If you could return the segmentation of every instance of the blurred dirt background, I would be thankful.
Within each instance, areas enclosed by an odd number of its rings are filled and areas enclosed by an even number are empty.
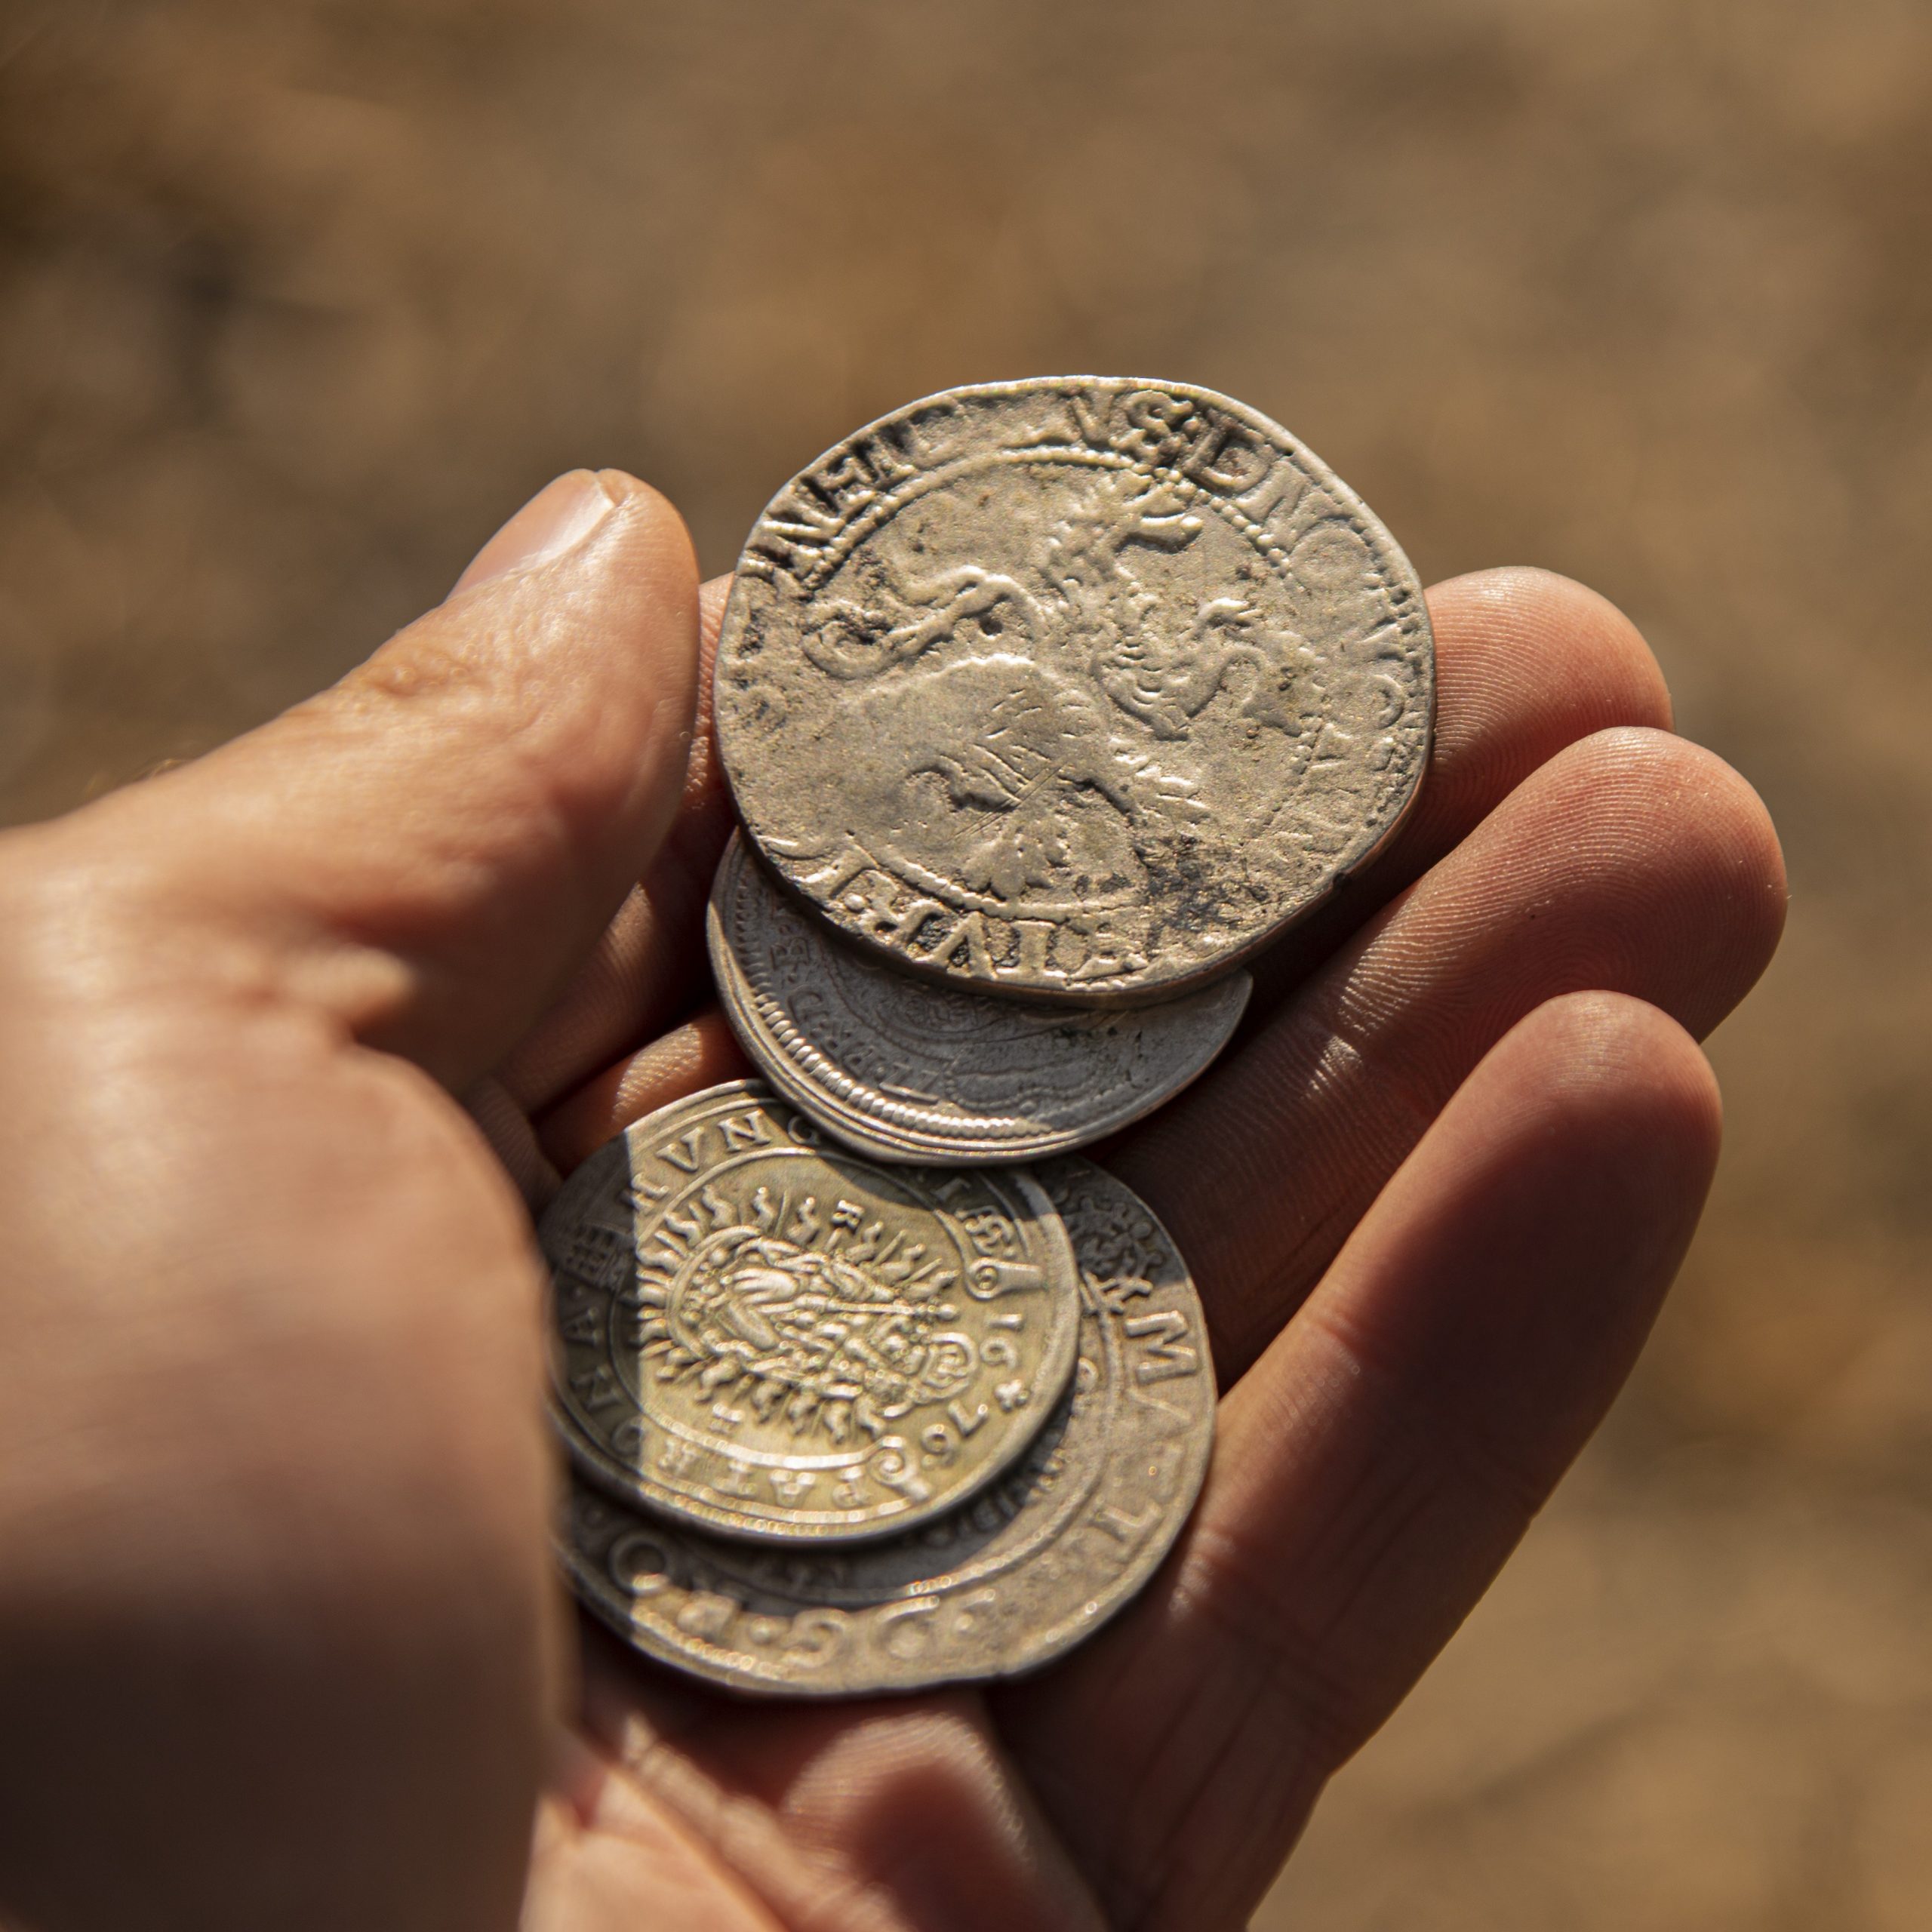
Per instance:
[[[1713,1048],[1730,1103],[1730,1146],[1707,1228],[1635,1387],[1501,1585],[1398,1721],[1343,1777],[1258,1924],[1340,1932],[1908,1931],[1932,1924],[1932,672],[1921,614],[1932,500],[1932,11],[1919,0],[186,0],[162,5],[10,0],[0,10],[0,814],[36,817],[235,731],[331,677],[441,592],[493,525],[557,469],[615,463],[663,486],[719,571],[773,487],[849,427],[903,400],[956,382],[1078,367],[1180,376],[1244,397],[1297,431],[1367,495],[1430,577],[1499,561],[1539,561],[1599,586],[1645,628],[1679,693],[1681,721],[1760,786],[1786,838],[1796,903],[1779,964]]]

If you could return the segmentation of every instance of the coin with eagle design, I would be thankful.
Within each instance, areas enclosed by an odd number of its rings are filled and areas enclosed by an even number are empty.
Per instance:
[[[846,937],[900,971],[1050,1003],[1131,1005],[1164,999],[1222,975],[1324,900],[1375,854],[1413,802],[1429,755],[1434,704],[1433,642],[1419,579],[1398,545],[1352,491],[1284,429],[1244,405],[1194,385],[1078,376],[963,387],[907,405],[851,435],[786,485],[755,525],[738,564],[715,657],[717,747],[746,831],[780,882]]]
[[[540,1244],[551,1266],[554,1406],[571,1456],[592,1479],[650,1508],[738,1536],[824,1540],[882,1536],[944,1512],[991,1481],[1021,1455],[1059,1401],[1072,1370],[1080,1309],[1075,1263],[1063,1224],[1037,1182],[1021,1169],[964,1173],[878,1166],[824,1139],[811,1120],[758,1083],[739,1081],[675,1102],[608,1143],[574,1172],[539,1226]]]

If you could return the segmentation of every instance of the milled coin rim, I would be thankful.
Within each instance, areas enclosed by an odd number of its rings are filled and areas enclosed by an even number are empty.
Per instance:
[[[1261,411],[1207,386],[1159,377],[1088,373],[1011,379],[958,386],[908,401],[846,433],[786,480],[758,513],[735,566],[712,668],[714,742],[727,788],[737,801],[732,731],[722,724],[734,707],[719,700],[727,684],[728,641],[741,622],[749,574],[743,567],[751,541],[789,491],[837,451],[917,412],[960,400],[1004,400],[1048,390],[1146,388],[1183,396],[1229,412],[1321,478],[1321,488],[1377,537],[1411,595],[1423,643],[1420,749],[1402,799],[1371,841],[1343,866],[1337,867],[1295,909],[1195,967],[1143,975],[1126,986],[1011,986],[996,979],[973,978],[841,930],[842,937],[892,971],[1001,999],[1026,1000],[1044,1004],[1131,1008],[1180,998],[1241,967],[1331,905],[1352,879],[1378,861],[1415,810],[1432,764],[1438,710],[1438,678],[1432,620],[1420,574],[1386,525],[1351,486],[1308,445]],[[781,890],[821,919],[825,909],[769,863],[766,869]],[[769,860],[766,839],[739,813],[740,827],[761,858]]]
[[[891,1098],[842,1068],[829,1053],[810,1039],[795,1016],[771,1011],[781,1003],[759,990],[734,944],[728,906],[734,893],[764,882],[789,906],[797,906],[795,895],[783,891],[741,832],[735,832],[715,873],[706,915],[706,941],[721,1004],[739,1041],[771,1084],[848,1146],[872,1158],[894,1164],[1004,1164],[1071,1152],[1142,1119],[1184,1091],[1211,1067],[1233,1035],[1253,991],[1251,976],[1238,971],[1158,1007],[1103,1009],[1126,1020],[1131,1015],[1156,1026],[1165,1007],[1217,998],[1226,1008],[1204,1053],[1179,1066],[1171,1078],[1066,1128],[1053,1128],[1012,1115],[954,1120]],[[846,942],[820,920],[808,915],[803,921],[808,942],[843,955],[848,968],[894,981],[903,980]],[[920,980],[924,996],[972,1004],[981,997],[955,981],[940,984]],[[1066,1006],[1036,1008],[1044,1017],[1072,1017]],[[1054,1051],[1051,1038],[1041,1040],[1042,1051]]]

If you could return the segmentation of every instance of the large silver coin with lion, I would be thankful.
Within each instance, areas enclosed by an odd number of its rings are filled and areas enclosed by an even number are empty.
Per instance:
[[[645,1654],[737,1690],[823,1696],[908,1691],[949,1681],[1005,1678],[1044,1665],[1099,1629],[1147,1583],[1180,1533],[1201,1487],[1211,1447],[1216,1389],[1199,1301],[1180,1255],[1150,1211],[1123,1184],[1076,1158],[1040,1170],[1074,1239],[1085,1295],[1078,1365],[1063,1406],[1020,1463],[992,1487],[947,1515],[887,1542],[849,1548],[772,1551],[650,1518],[580,1482],[574,1487],[561,1552],[578,1595],[593,1613]]]
[[[720,1001],[744,1048],[773,1084],[848,1146],[888,1161],[977,1163],[1025,1161],[1087,1145],[1151,1112],[1197,1076],[1228,1042],[1251,991],[1248,975],[1238,972],[1172,1001],[1137,1010],[1074,1009],[992,999],[893,972],[825,931],[806,910],[772,884],[740,837],[734,837],[718,871],[707,918],[707,937]]]
[[[745,828],[781,881],[846,934],[903,970],[1041,1000],[1125,1004],[1165,997],[1223,973],[1320,902],[1378,849],[1413,801],[1429,754],[1433,709],[1432,641],[1419,580],[1392,537],[1348,488],[1282,429],[1236,401],[1184,383],[1077,377],[958,389],[903,408],[848,438],[785,486],[759,519],[741,555],[716,655],[716,739]]]
[[[572,1174],[539,1226],[540,1244],[551,1266],[554,1401],[571,1455],[592,1478],[651,1508],[741,1536],[811,1540],[862,1538],[899,1531],[945,1512],[995,1478],[1023,1454],[1063,1393],[1073,1367],[1081,1304],[1066,1229],[1036,1181],[1021,1170],[956,1173],[881,1167],[824,1140],[813,1122],[758,1083],[740,1081],[708,1090],[657,1112],[593,1155]]]

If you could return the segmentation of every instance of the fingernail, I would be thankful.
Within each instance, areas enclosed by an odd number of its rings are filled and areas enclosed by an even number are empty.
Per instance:
[[[557,478],[511,518],[481,549],[457,581],[452,595],[512,571],[549,562],[580,544],[603,522],[615,505],[595,472],[578,469]]]

